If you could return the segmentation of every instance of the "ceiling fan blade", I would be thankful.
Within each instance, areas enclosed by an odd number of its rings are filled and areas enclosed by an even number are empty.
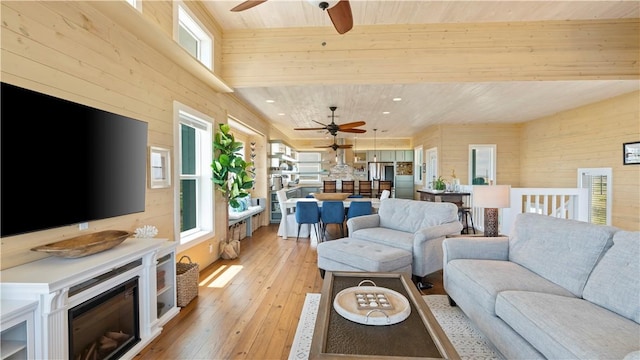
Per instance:
[[[236,12],[244,11],[267,1],[268,0],[247,0],[231,9],[231,11]]]
[[[333,146],[334,145],[330,145],[326,146],[314,146],[314,148],[332,148]]]
[[[338,124],[339,130],[348,129],[366,125],[366,122],[362,121],[359,121],[355,122],[347,123],[339,125]]]
[[[322,123],[318,121],[312,120],[314,122],[321,125],[325,126],[325,129],[327,125]]]
[[[353,18],[351,8],[348,0],[340,0],[336,5],[328,9],[327,11],[332,22],[335,28],[339,34],[343,34],[347,32],[352,29],[353,25]]]
[[[363,129],[340,129],[339,131],[343,132],[354,133],[364,133],[367,131]]]
[[[348,144],[344,144],[346,145],[337,145],[337,148],[345,149],[350,148],[354,145]]]
[[[322,127],[324,128],[294,128],[294,130],[324,130],[327,128]]]

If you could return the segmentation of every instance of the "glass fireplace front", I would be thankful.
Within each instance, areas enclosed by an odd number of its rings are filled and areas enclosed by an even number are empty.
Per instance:
[[[98,360],[107,359],[118,359],[140,341],[139,324],[139,303],[138,276],[72,308],[68,311],[69,333],[69,360],[86,359]]]

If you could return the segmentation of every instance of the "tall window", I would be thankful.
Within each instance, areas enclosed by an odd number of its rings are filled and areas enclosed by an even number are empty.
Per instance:
[[[209,69],[213,69],[213,37],[202,24],[189,10],[184,4],[178,2],[176,6],[175,17],[175,32],[174,37],[179,44],[188,52]]]
[[[469,184],[474,185],[482,185],[497,184],[496,179],[496,160],[497,146],[494,144],[488,144],[484,145],[469,145]]]
[[[177,161],[176,168],[179,185],[176,190],[175,208],[175,227],[183,250],[201,241],[208,239],[213,235],[214,227],[213,185],[211,180],[212,144],[212,127],[213,119],[177,102],[174,105],[174,122],[176,126],[177,147],[175,157]]]

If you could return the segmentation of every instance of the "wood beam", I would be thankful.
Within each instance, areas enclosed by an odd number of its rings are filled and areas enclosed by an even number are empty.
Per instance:
[[[276,86],[310,84],[456,82],[622,79],[639,79],[640,19],[615,20],[522,22],[518,23],[438,24],[374,26],[358,26],[345,35],[339,35],[329,28],[301,28],[228,31],[224,33],[223,50],[223,78],[231,87]]]

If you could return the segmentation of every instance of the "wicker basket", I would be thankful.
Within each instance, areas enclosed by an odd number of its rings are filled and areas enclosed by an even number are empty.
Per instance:
[[[183,307],[189,304],[198,294],[199,266],[197,263],[193,263],[187,255],[181,257],[176,266],[177,296],[177,306]],[[184,264],[182,261],[185,257],[189,262]]]

